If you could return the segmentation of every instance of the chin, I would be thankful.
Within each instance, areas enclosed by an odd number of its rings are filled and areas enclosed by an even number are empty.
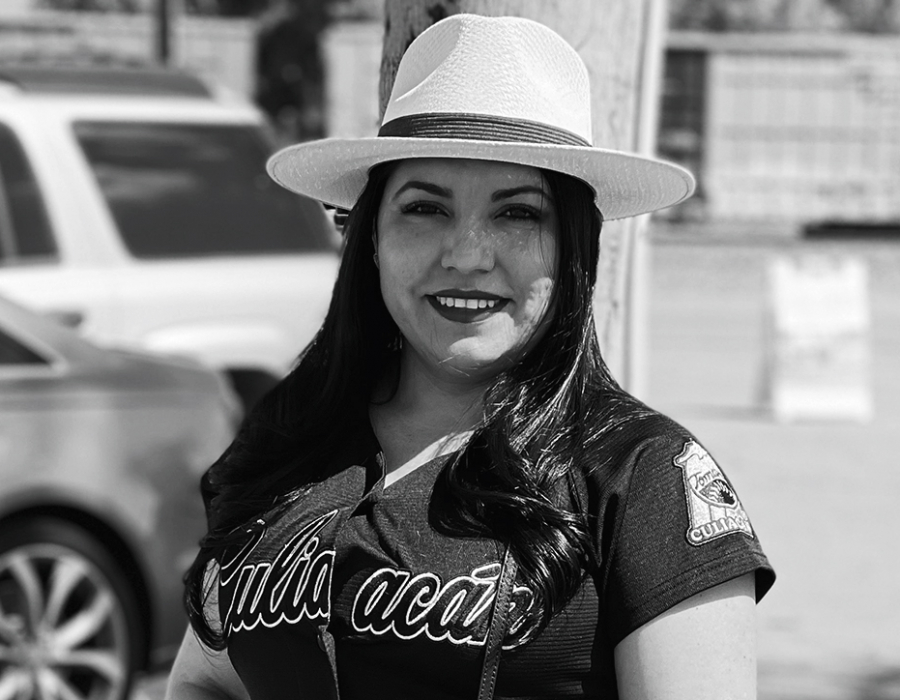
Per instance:
[[[518,354],[514,348],[500,348],[490,345],[465,343],[462,348],[458,342],[448,352],[443,365],[463,376],[478,377],[485,379],[490,379],[511,365]]]

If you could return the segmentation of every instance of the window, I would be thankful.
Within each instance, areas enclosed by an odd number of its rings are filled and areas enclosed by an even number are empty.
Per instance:
[[[136,258],[159,258],[280,253],[327,250],[331,248],[329,223],[320,204],[290,193],[271,181],[264,169],[270,151],[261,130],[253,126],[104,122],[78,122],[74,128],[78,140],[88,160],[127,248]]]
[[[699,180],[696,198],[703,199],[703,171],[705,132],[707,53],[703,50],[670,47],[665,53],[665,68],[658,139],[658,149],[660,156],[673,161],[691,170]]]
[[[47,363],[42,357],[0,330],[0,367],[7,367],[13,365],[46,365]]]
[[[9,263],[34,258],[54,257],[57,250],[39,187],[18,138],[8,126],[0,123],[0,262]]]

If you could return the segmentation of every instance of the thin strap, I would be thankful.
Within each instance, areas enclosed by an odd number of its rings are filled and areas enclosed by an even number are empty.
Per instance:
[[[478,700],[489,700],[493,698],[496,679],[498,671],[503,639],[506,634],[508,625],[509,607],[517,570],[517,565],[507,545],[497,585],[497,591],[492,609],[489,628],[485,646],[485,654],[479,689]]]

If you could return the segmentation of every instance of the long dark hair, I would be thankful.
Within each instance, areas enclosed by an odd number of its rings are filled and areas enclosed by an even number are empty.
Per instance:
[[[446,467],[435,488],[429,515],[436,529],[458,536],[488,536],[511,546],[524,582],[535,594],[529,638],[557,613],[581,584],[585,571],[594,566],[589,530],[572,474],[591,457],[599,434],[611,427],[612,406],[630,400],[611,377],[601,357],[593,321],[592,300],[599,258],[600,215],[589,187],[579,180],[550,171],[542,171],[559,215],[557,278],[551,303],[554,314],[540,341],[521,360],[496,378],[486,394],[483,421],[465,452]],[[250,536],[247,525],[307,484],[322,479],[336,449],[346,440],[346,423],[368,420],[368,405],[377,382],[395,362],[401,334],[382,301],[371,233],[392,163],[373,168],[367,185],[345,224],[345,245],[330,307],[322,327],[289,374],[249,414],[230,447],[208,471],[202,481],[209,526],[196,559],[185,577],[185,606],[193,628],[205,645],[221,650],[227,643],[225,630],[214,630],[204,614],[209,566],[232,547],[244,544]]]

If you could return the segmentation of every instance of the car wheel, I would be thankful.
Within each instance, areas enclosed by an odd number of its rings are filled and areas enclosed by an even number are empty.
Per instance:
[[[0,698],[55,700],[122,700],[127,695],[136,664],[140,642],[141,620],[133,592],[110,554],[86,530],[58,519],[41,517],[9,523],[0,533]]]

